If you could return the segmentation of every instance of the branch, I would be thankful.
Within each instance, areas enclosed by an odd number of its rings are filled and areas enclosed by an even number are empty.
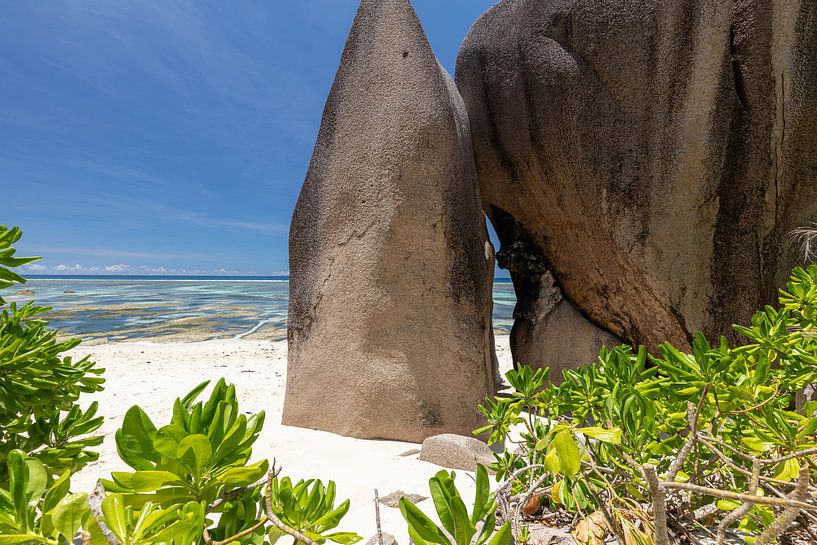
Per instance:
[[[744,502],[741,506],[726,515],[719,525],[717,536],[717,545],[724,545],[726,537],[726,532],[729,527],[740,520],[750,512],[754,504],[750,502]],[[749,486],[749,493],[753,495],[757,494],[759,483],[759,475],[761,467],[760,461],[756,459],[753,463]]]
[[[642,467],[643,474],[649,486],[653,502],[653,511],[655,538],[656,545],[670,545],[667,523],[666,504],[665,490],[658,478],[655,466],[651,464],[644,464]]]
[[[794,505],[794,499],[798,503],[808,497],[808,488],[810,481],[810,474],[808,465],[804,465],[801,469],[797,484],[790,496],[792,501],[792,505],[786,508],[764,531],[755,541],[755,545],[766,545],[774,540],[787,529],[790,524],[797,518],[800,508]]]
[[[264,478],[256,483],[248,486],[237,488],[229,492],[227,492],[206,506],[206,513],[210,513],[219,507],[224,503],[241,496],[247,492],[251,491],[264,484],[265,480]]]
[[[514,513],[513,523],[513,529],[514,541],[518,542],[519,534],[519,527],[522,508],[527,505],[534,493],[544,482],[548,477],[550,476],[546,473],[541,476],[533,483],[530,486],[526,493],[518,503]]]
[[[376,523],[377,535],[379,545],[384,545],[383,542],[381,520],[379,503],[380,505],[378,490],[374,488],[374,495]]]
[[[102,483],[98,481],[96,486],[93,491],[88,497],[87,502],[91,511],[94,516],[102,534],[110,545],[121,545],[119,540],[106,524],[104,521],[104,515],[102,511],[102,503],[105,498],[105,491]]]
[[[748,502],[779,507],[797,507],[804,510],[817,512],[817,505],[807,503],[793,499],[785,499],[737,493],[709,488],[688,483],[670,482],[665,481],[660,483],[662,487],[672,489],[678,489],[690,491],[708,496],[734,500],[744,502]]]
[[[703,400],[707,394],[708,390],[708,384],[701,397],[701,401],[698,406],[698,411],[690,402],[688,405],[688,417],[690,432],[688,439],[669,468],[667,480],[674,481],[681,470],[687,458],[697,442],[698,436],[697,422],[702,405]]]
[[[261,520],[252,526],[232,536],[220,541],[213,541],[206,526],[203,531],[203,539],[206,545],[226,545],[232,542],[234,542],[253,533],[264,526],[268,522],[266,518],[262,517]]]

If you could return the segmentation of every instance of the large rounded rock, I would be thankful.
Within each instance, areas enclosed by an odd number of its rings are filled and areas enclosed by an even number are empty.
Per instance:
[[[363,0],[357,14],[324,115],[314,155],[291,223],[290,244],[289,361],[283,423],[365,438],[385,438],[419,442],[429,436],[444,432],[469,433],[481,423],[478,404],[494,391],[495,361],[491,320],[493,256],[478,195],[467,114],[453,81],[439,64],[408,0]]]
[[[471,117],[477,168],[484,207],[497,229],[514,283],[521,308],[544,306],[546,275],[552,273],[564,297],[589,321],[622,340],[655,346],[667,340],[685,347],[694,332],[733,335],[730,324],[749,321],[751,314],[772,298],[798,258],[798,249],[786,239],[791,230],[817,219],[817,2],[776,0],[750,0],[745,2],[630,0],[504,0],[480,19],[464,42],[457,64],[457,82]],[[565,347],[574,340],[564,335],[570,323],[539,316],[536,333],[514,335],[514,355],[534,354],[542,340],[563,337]]]

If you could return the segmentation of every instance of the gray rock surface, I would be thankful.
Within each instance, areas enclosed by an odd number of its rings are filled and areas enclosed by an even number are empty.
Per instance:
[[[289,357],[283,423],[363,438],[382,438],[417,442],[441,432],[469,433],[483,421],[477,407],[486,395],[494,394],[496,364],[491,323],[493,258],[478,194],[467,113],[452,80],[439,64],[408,0],[363,0],[357,13],[326,108],[313,158],[291,223],[290,240]]]
[[[423,443],[419,459],[446,468],[470,471],[476,471],[478,463],[487,466],[496,460],[490,448],[480,440],[473,437],[453,434],[441,434],[426,439]]]
[[[510,343],[513,348],[514,364],[524,364],[536,368],[550,368],[550,381],[556,384],[562,383],[564,369],[572,369],[597,361],[602,345],[611,348],[620,345],[620,340],[594,324],[584,316],[568,301],[564,299],[550,272],[546,270],[539,275],[527,274],[525,284],[528,288],[529,297],[518,299],[514,314],[515,321],[511,332]],[[508,256],[500,253],[500,263]]]
[[[398,490],[386,496],[381,497],[379,500],[381,504],[391,508],[399,508],[401,498],[405,498],[412,503],[416,504],[426,500],[429,497],[416,494],[405,493],[401,490]]]
[[[542,304],[541,275],[551,271],[566,300],[597,326],[624,341],[644,343],[653,349],[665,339],[686,347],[694,331],[735,336],[731,323],[744,323],[765,303],[773,300],[800,252],[787,238],[790,231],[817,219],[817,2],[750,0],[744,2],[629,0],[504,0],[482,17],[467,36],[458,58],[456,78],[471,120],[477,169],[484,207],[494,223],[523,308]],[[514,354],[535,353],[552,328],[516,335]],[[550,347],[546,353],[558,353],[574,341],[565,337],[562,348]]]

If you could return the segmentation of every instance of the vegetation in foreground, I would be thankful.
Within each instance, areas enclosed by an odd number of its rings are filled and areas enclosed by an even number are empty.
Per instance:
[[[779,308],[767,307],[755,315],[750,326],[734,328],[748,339],[745,345],[730,347],[724,338],[714,345],[699,333],[690,354],[664,343],[658,356],[649,355],[643,346],[634,351],[629,345],[601,351],[597,364],[564,373],[564,382],[558,387],[548,385],[548,371],[522,366],[506,376],[514,390],[511,397],[488,400],[481,408],[490,424],[474,433],[490,433],[490,442],[509,440],[518,445],[516,452],[507,452],[495,463],[498,479],[508,479],[499,492],[500,512],[513,523],[515,537],[524,542],[524,515],[532,497],[541,503],[533,509],[565,510],[582,516],[574,534],[579,544],[600,545],[609,533],[621,544],[668,544],[672,535],[693,540],[696,528],[712,534],[716,543],[722,544],[732,528],[749,543],[763,545],[774,542],[797,520],[806,531],[816,520],[817,401],[797,402],[798,393],[817,380],[817,264],[806,269],[796,268],[785,290],[780,291]]]
[[[441,471],[428,482],[439,525],[404,498],[399,506],[417,545],[504,545],[531,542],[530,522],[561,511],[577,514],[574,538],[582,545],[600,545],[611,536],[622,545],[666,545],[701,528],[721,544],[731,530],[755,545],[774,542],[796,521],[806,530],[816,519],[817,402],[797,403],[797,393],[817,380],[817,265],[795,270],[777,308],[768,307],[756,315],[749,327],[737,327],[749,344],[731,348],[723,339],[715,345],[697,335],[691,355],[666,344],[656,357],[627,346],[602,350],[597,363],[565,374],[562,386],[550,386],[546,372],[522,366],[507,375],[514,390],[512,397],[487,400],[482,408],[489,425],[475,432],[514,445],[494,465],[499,485],[493,493],[485,467],[477,469],[475,502],[469,513],[449,472]],[[349,508],[349,501],[337,501],[335,484],[311,480],[294,483],[266,460],[251,462],[252,448],[263,426],[264,413],[247,416],[239,410],[235,388],[221,379],[211,390],[206,401],[198,400],[209,384],[204,382],[174,404],[170,423],[157,427],[140,407],[131,407],[115,437],[119,456],[133,471],[114,473],[89,494],[71,492],[70,476],[98,456],[91,449],[102,441],[94,433],[102,423],[95,402],[83,411],[78,403],[81,394],[101,391],[103,370],[87,359],[75,361],[63,355],[79,341],[58,342],[41,315],[47,310],[30,303],[21,307],[0,301],[0,545],[37,544],[65,545],[80,535],[86,543],[106,545],[177,544],[272,545],[286,535],[300,545],[351,544],[362,539],[356,533],[335,531]],[[20,238],[20,230],[0,227],[0,290],[26,281],[12,269],[37,258],[17,258],[12,245]]]

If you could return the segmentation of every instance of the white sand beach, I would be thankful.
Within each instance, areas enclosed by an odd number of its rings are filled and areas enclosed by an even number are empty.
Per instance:
[[[88,466],[73,479],[73,489],[91,491],[99,477],[107,477],[110,471],[130,470],[117,456],[114,434],[128,408],[137,403],[148,413],[157,426],[169,422],[173,399],[183,395],[203,380],[216,380],[221,377],[236,385],[241,409],[246,412],[266,411],[266,423],[254,450],[254,459],[275,458],[283,468],[283,474],[296,478],[318,478],[337,482],[338,498],[350,498],[352,507],[338,530],[356,531],[367,540],[376,533],[373,497],[376,488],[382,497],[398,490],[428,496],[427,481],[440,467],[419,460],[417,454],[404,455],[419,448],[417,444],[388,441],[369,441],[343,437],[319,431],[282,426],[280,422],[285,388],[287,341],[276,342],[231,339],[189,343],[160,343],[135,342],[81,346],[70,352],[74,358],[90,354],[105,370],[106,387],[103,392],[82,398],[85,405],[96,399],[106,420],[100,431],[105,435],[99,461]],[[382,530],[395,535],[401,545],[408,544],[406,525],[397,509],[381,506]],[[507,335],[497,336],[497,352],[502,372],[512,365]],[[457,483],[467,502],[473,501],[473,482],[464,472],[458,471]],[[417,504],[426,512],[433,514],[433,505],[430,499]]]

